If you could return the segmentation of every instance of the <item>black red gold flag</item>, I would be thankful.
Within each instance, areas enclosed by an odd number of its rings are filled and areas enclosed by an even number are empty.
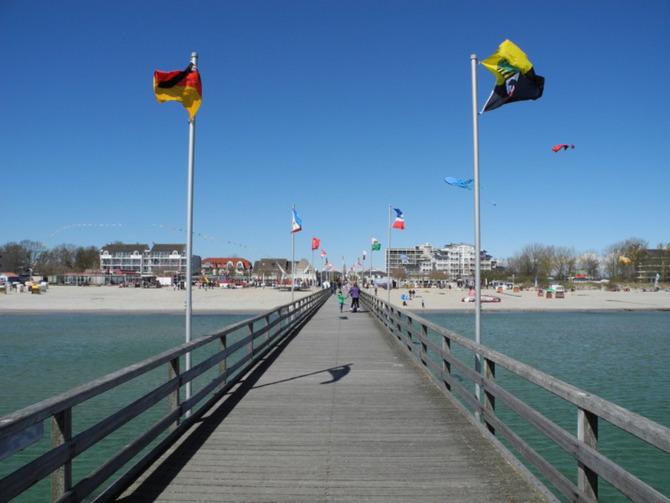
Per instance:
[[[196,67],[192,63],[183,71],[162,72],[160,71],[154,71],[154,89],[156,97],[159,103],[172,100],[176,101],[180,101],[187,110],[191,119],[195,116],[201,104],[202,96],[202,87],[200,75]]]

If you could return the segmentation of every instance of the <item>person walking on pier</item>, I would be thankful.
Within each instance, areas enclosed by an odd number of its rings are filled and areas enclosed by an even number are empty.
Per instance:
[[[356,282],[354,282],[354,284],[352,288],[351,289],[350,294],[352,298],[351,310],[356,313],[359,309],[359,300],[360,290]]]
[[[346,297],[341,290],[338,293],[338,300],[339,304],[340,312],[343,312],[344,300],[345,302]]]

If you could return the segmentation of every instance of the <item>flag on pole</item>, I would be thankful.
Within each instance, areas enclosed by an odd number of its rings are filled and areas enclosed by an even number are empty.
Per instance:
[[[365,261],[366,259],[366,252],[364,249],[362,252],[362,260]]]
[[[183,71],[174,71],[170,72],[154,71],[154,77],[153,82],[155,95],[158,102],[161,103],[172,100],[181,102],[188,112],[191,119],[194,118],[201,104],[202,96],[202,87],[200,75],[195,65],[192,63]]]
[[[315,238],[312,238],[312,250],[316,250],[319,249],[320,241],[320,240],[321,239],[313,237]]]
[[[326,257],[327,256],[327,252],[326,251],[322,249],[321,252],[320,251],[322,257]]]
[[[403,230],[405,229],[404,224],[404,214],[399,209],[395,208],[394,207],[394,211],[398,214],[397,215],[393,224],[392,223],[392,228]]]
[[[293,233],[298,232],[302,230],[302,222],[295,209],[293,207],[292,212],[292,228],[291,233]]]
[[[373,237],[372,240],[371,247],[371,251],[379,251],[381,248],[381,244],[377,239]]]
[[[494,54],[480,63],[496,75],[496,84],[481,113],[493,110],[507,103],[528,100],[535,100],[542,97],[545,79],[535,73],[532,65],[523,51],[509,40],[505,40]]]

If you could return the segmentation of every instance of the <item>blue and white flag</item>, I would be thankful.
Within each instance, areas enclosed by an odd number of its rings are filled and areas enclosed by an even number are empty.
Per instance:
[[[293,233],[298,232],[302,230],[302,222],[295,209],[293,207],[292,212],[293,212],[292,221],[292,228],[291,233]]]

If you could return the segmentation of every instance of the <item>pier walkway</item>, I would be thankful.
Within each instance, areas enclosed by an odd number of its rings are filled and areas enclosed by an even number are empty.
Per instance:
[[[334,295],[301,330],[280,345],[116,501],[209,502],[239,501],[308,502],[366,501],[379,502],[518,502],[545,501],[543,494],[526,481],[446,397],[369,313],[340,312]]]

